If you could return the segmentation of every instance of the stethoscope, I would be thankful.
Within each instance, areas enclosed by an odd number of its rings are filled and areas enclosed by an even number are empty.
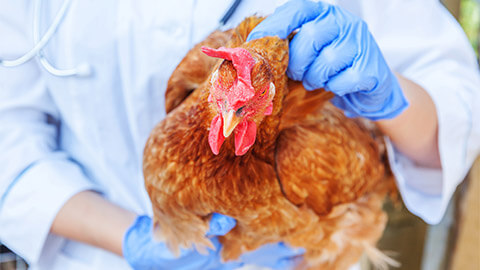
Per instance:
[[[49,73],[55,76],[62,77],[74,76],[83,77],[89,76],[92,72],[91,66],[85,63],[73,68],[65,69],[60,69],[53,66],[45,57],[42,52],[42,50],[50,40],[57,30],[64,18],[72,0],[65,0],[59,10],[52,23],[42,38],[39,38],[40,4],[40,0],[36,0],[34,4],[33,33],[34,45],[32,49],[19,58],[12,60],[0,60],[0,65],[6,67],[14,67],[19,66],[29,61],[37,56],[41,64]]]
[[[83,63],[73,68],[66,69],[62,69],[54,67],[43,54],[42,51],[53,36],[66,15],[67,11],[71,4],[71,0],[65,0],[56,15],[52,23],[43,36],[39,39],[40,9],[40,4],[41,0],[35,0],[34,5],[33,32],[34,45],[32,49],[19,58],[12,60],[4,60],[0,59],[0,66],[7,67],[17,67],[27,62],[36,57],[37,57],[43,68],[51,74],[58,77],[67,77],[72,76],[83,77],[87,77],[91,75],[93,70],[89,64]],[[235,0],[226,12],[224,16],[220,19],[218,28],[223,27],[231,17],[237,8],[241,1],[242,0]]]

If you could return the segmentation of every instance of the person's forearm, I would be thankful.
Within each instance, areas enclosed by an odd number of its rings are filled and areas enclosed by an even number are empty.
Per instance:
[[[419,85],[397,74],[398,79],[405,96],[411,105],[396,118],[377,121],[377,124],[384,134],[388,136],[399,151],[403,153],[420,165],[430,167],[441,167],[438,143],[438,120],[435,105],[427,92]]]
[[[77,194],[68,200],[58,213],[51,227],[51,232],[64,237],[99,247],[122,256],[122,245],[123,237],[127,229],[133,222],[136,216],[135,214],[109,202],[98,194],[92,191],[85,191]]]

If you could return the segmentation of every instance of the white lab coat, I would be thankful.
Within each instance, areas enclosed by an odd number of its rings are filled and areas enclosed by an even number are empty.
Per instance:
[[[213,30],[230,3],[222,0],[186,0],[157,2],[152,0],[136,1],[74,1],[58,31],[43,51],[47,58],[57,67],[68,68],[87,62],[94,68],[94,75],[87,78],[59,78],[47,73],[36,59],[16,68],[0,68],[0,241],[27,260],[33,269],[129,269],[124,260],[105,251],[49,234],[49,229],[57,212],[72,195],[87,189],[97,190],[113,202],[141,214],[151,214],[151,207],[144,188],[141,166],[143,147],[150,131],[164,116],[164,92],[169,75],[188,50]],[[424,87],[431,95],[436,105],[439,118],[439,139],[443,171],[417,167],[390,147],[392,164],[403,197],[408,208],[429,223],[437,223],[441,218],[452,193],[467,171],[480,148],[480,88],[479,73],[472,50],[460,28],[454,20],[436,0],[340,0],[336,2],[363,18],[368,24],[392,69]],[[11,59],[22,55],[32,47],[32,0],[14,1],[0,0],[0,59]],[[252,1],[241,3],[228,25],[233,27],[246,16],[258,12],[268,15],[281,1]],[[62,1],[45,1],[42,11],[41,30],[48,28]]]

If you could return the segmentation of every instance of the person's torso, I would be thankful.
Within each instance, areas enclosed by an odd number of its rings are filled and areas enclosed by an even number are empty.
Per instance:
[[[142,169],[143,147],[151,129],[165,116],[164,95],[169,76],[190,48],[216,29],[220,19],[233,1],[214,0],[155,1],[151,0],[137,1],[73,1],[56,34],[42,52],[56,68],[71,68],[85,63],[91,66],[93,73],[90,77],[56,77],[43,70],[50,93],[59,111],[61,125],[59,142],[60,148],[68,153],[72,159],[79,163],[91,180],[97,184],[108,199],[121,206],[141,214],[151,214],[151,206],[144,188]],[[31,269],[110,269],[115,264],[115,269],[128,268],[124,260],[112,254],[86,245],[53,237],[47,242],[39,264]],[[268,15],[282,1],[242,1],[225,28],[232,28],[246,16],[255,14]],[[58,0],[42,8],[40,28],[42,34],[49,27],[63,1]]]

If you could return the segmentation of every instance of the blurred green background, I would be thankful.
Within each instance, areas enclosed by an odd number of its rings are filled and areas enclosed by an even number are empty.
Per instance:
[[[460,22],[470,41],[476,52],[478,57],[479,48],[480,30],[480,0],[461,0],[460,6],[459,19]]]

